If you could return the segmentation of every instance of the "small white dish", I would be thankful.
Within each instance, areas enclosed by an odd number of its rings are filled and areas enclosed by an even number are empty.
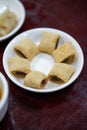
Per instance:
[[[6,79],[2,73],[0,71],[0,88],[2,91],[2,96],[0,100],[0,122],[1,122],[5,115],[7,111],[8,105],[8,97],[9,93],[8,84]]]
[[[0,37],[0,41],[6,40],[6,39],[10,37],[14,34],[20,29],[24,22],[25,18],[25,10],[23,4],[18,0],[0,0],[0,8],[3,6],[7,6],[8,7],[10,11],[14,12],[14,13],[17,17],[18,22],[15,28],[8,34],[2,37]]]
[[[47,28],[35,28],[37,29],[32,29],[24,32],[15,37],[8,45],[5,50],[4,52],[3,59],[3,66],[5,71],[8,76],[15,84],[24,89],[30,91],[42,93],[52,92],[57,91],[64,88],[68,86],[77,79],[81,72],[83,67],[84,61],[83,53],[81,48],[78,42],[68,34],[64,32],[57,29]],[[75,68],[75,72],[68,82],[65,83],[61,85],[50,83],[52,82],[48,82],[47,86],[43,89],[36,89],[24,86],[24,80],[20,78],[16,78],[15,76],[10,73],[8,65],[8,59],[11,57],[15,56],[16,54],[14,51],[14,45],[18,43],[17,42],[21,40],[22,38],[27,37],[34,41],[34,42],[37,46],[40,42],[40,40],[42,36],[43,32],[44,32],[47,31],[55,33],[55,34],[58,33],[61,37],[58,45],[64,44],[63,43],[68,41],[72,42],[72,43],[75,48],[77,52],[78,57],[77,60],[76,59],[74,63],[73,61],[73,65]],[[48,73],[52,67],[55,62],[54,62],[53,58],[49,55],[45,53],[41,53],[33,59],[30,63],[32,71],[33,70],[38,70],[46,74],[48,74]]]

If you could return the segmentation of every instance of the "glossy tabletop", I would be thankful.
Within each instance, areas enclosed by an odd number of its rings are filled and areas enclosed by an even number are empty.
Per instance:
[[[4,118],[0,124],[0,130],[87,130],[87,65],[87,32],[87,0],[34,0],[21,0],[25,8],[26,12],[26,18],[24,23],[20,30],[13,36],[5,41],[1,42],[0,43],[0,71],[4,74],[7,79],[9,86],[9,101],[8,110],[5,117]],[[22,89],[15,85],[7,76],[3,68],[2,60],[3,56],[3,53],[6,47],[11,40],[12,39],[19,34],[24,31],[35,28],[39,28],[37,27],[46,27],[55,28],[64,31],[68,33],[76,39],[80,45],[83,51],[85,60],[83,69],[80,75],[76,81],[66,88],[62,90],[56,92],[43,94],[30,92]]]

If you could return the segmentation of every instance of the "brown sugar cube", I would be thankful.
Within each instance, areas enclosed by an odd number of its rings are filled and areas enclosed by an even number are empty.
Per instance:
[[[72,63],[76,57],[76,53],[75,49],[71,43],[69,42],[68,42],[64,43],[64,44],[59,46],[57,49],[53,51],[52,55],[56,62],[63,62],[68,63]]]
[[[49,32],[44,32],[41,40],[39,46],[38,46],[40,51],[43,52],[51,54],[57,47],[58,42],[60,37],[58,34],[56,34]]]
[[[55,63],[53,67],[50,72],[49,71],[48,77],[50,81],[56,83],[56,84],[61,83],[67,82],[73,74],[75,71],[74,67],[71,65],[63,63]]]
[[[46,86],[48,79],[47,81],[47,76],[41,72],[37,71],[32,71],[27,75],[26,76],[24,80],[24,82],[25,86],[39,89],[42,88],[44,88]]]
[[[20,42],[19,40],[19,44],[18,42],[14,47],[14,50],[19,54],[20,54],[25,57],[31,61],[39,52],[39,50],[37,46],[32,42],[34,41],[29,40],[31,39],[26,38],[22,39]]]

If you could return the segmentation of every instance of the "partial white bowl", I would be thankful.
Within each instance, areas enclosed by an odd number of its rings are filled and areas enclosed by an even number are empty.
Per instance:
[[[68,34],[64,32],[57,29],[47,28],[35,28],[37,29],[32,29],[24,32],[15,37],[7,46],[4,52],[3,59],[3,66],[5,71],[8,76],[15,84],[24,89],[30,91],[42,93],[52,92],[60,90],[68,86],[76,80],[80,74],[82,70],[84,62],[84,58],[82,50],[78,42],[72,37]],[[43,32],[47,32],[47,31],[49,32],[58,33],[61,37],[59,41],[59,44],[57,45],[61,45],[65,42],[70,41],[72,43],[76,50],[78,56],[76,61],[75,59],[74,63],[73,61],[73,65],[75,68],[75,72],[68,82],[65,83],[60,85],[58,84],[54,84],[50,82],[48,82],[47,86],[43,89],[35,89],[30,87],[26,87],[24,84],[24,80],[20,78],[16,78],[15,76],[10,73],[8,65],[8,59],[11,57],[15,56],[16,54],[14,50],[14,48],[15,44],[16,44],[22,39],[26,37],[29,38],[37,45],[39,44],[42,36]],[[45,53],[41,53],[37,55],[30,63],[31,69],[33,70],[37,70],[42,72],[46,74],[48,74],[52,67],[55,63],[52,57],[52,56],[49,55]]]
[[[9,93],[8,84],[6,79],[2,73],[0,71],[0,86],[2,90],[2,97],[0,101],[0,122],[1,122],[5,115],[7,111],[8,105],[8,97]]]
[[[11,11],[14,12],[17,17],[18,22],[15,28],[8,34],[2,37],[0,37],[0,41],[6,40],[6,39],[10,37],[14,34],[20,29],[24,22],[25,18],[25,10],[23,4],[18,0],[0,0],[0,6],[1,8],[3,4],[3,6],[8,6]]]

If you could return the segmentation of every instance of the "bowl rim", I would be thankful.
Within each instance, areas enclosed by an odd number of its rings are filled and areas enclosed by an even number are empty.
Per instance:
[[[4,75],[0,72],[0,78],[2,83],[3,93],[2,97],[0,101],[0,112],[2,110],[4,105],[6,104],[8,97],[9,89],[8,88],[8,84],[6,79]]]

